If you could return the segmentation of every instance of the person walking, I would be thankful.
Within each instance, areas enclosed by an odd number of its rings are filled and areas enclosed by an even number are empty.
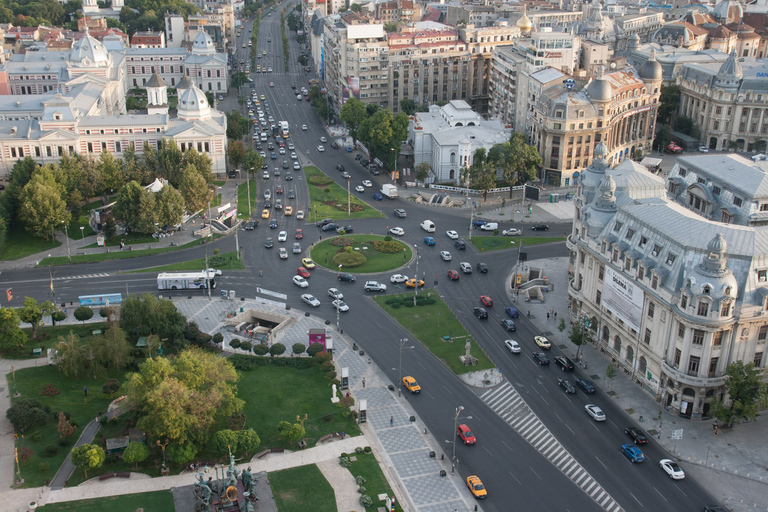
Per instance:
[[[716,420],[713,424],[714,434],[716,436],[718,436],[718,426]]]
[[[84,387],[84,396],[86,397],[88,396],[88,392],[87,387]]]
[[[362,381],[362,387],[365,388],[366,382],[365,378],[363,378]]]
[[[393,427],[394,421],[393,415],[392,417],[391,415],[390,422],[390,426]]]

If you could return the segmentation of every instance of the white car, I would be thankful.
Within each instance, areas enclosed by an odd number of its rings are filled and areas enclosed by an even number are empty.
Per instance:
[[[320,145],[316,147],[319,152],[323,152],[325,151],[324,146]]]
[[[450,252],[446,251],[441,251],[440,254],[441,258],[445,261],[451,261],[452,259]]]
[[[505,340],[504,343],[510,352],[515,353],[521,353],[521,348],[519,344],[514,340]]]
[[[296,219],[299,220],[303,220],[305,215],[303,210],[299,210],[296,214]]]
[[[392,276],[391,275],[390,281],[393,283],[402,283],[407,281],[408,280],[408,276],[400,274],[396,274]]]
[[[265,200],[270,200],[271,198],[271,191],[268,189],[266,189],[263,195]]]
[[[302,128],[300,128],[304,131],[308,130],[307,125],[302,125]]]
[[[515,228],[509,228],[511,229],[504,230],[502,231],[502,235],[507,236],[518,236],[522,235],[522,230]]]
[[[709,150],[708,146],[699,146],[698,150],[700,151],[698,152],[702,152],[706,153],[710,151]]]
[[[398,236],[403,236],[405,233],[404,229],[399,227],[394,227],[389,230],[389,233]]]
[[[662,459],[659,463],[660,467],[667,473],[670,478],[677,480],[681,480],[685,478],[685,474],[684,472],[677,463],[669,459]]]
[[[321,136],[320,138],[320,142],[325,143],[327,142],[327,138],[325,136]]]
[[[301,288],[305,288],[309,286],[309,284],[307,280],[301,276],[297,275],[293,277],[293,283]]]
[[[302,301],[308,304],[313,307],[316,307],[320,305],[320,301],[310,294],[302,294],[301,297]]]
[[[330,288],[328,291],[328,295],[333,298],[336,299],[343,299],[343,293],[341,292],[336,288]]]
[[[362,184],[363,184],[364,187],[372,187],[372,182],[368,180],[363,180]]]
[[[287,250],[283,247],[282,246],[279,250],[279,255],[280,259],[286,259],[288,258],[288,254]]]
[[[301,166],[298,161],[295,161],[293,165],[293,169],[296,170],[301,170]]]
[[[280,147],[279,149],[279,153],[282,155],[285,155],[286,153],[286,151],[284,147]]]
[[[340,300],[335,300],[331,303],[335,308],[342,312],[346,312],[349,311],[349,307],[344,301],[339,299]]]
[[[285,231],[280,231],[278,235],[278,242],[283,242],[287,241],[287,232]]]
[[[596,421],[605,421],[606,417],[604,413],[601,408],[593,404],[588,404],[584,406],[585,411]]]
[[[460,265],[462,272],[466,274],[471,273],[473,269],[471,264],[467,262],[461,262]]]
[[[355,191],[361,193],[365,191],[365,188],[361,185],[359,185],[355,187]]]
[[[292,152],[290,156],[291,159],[293,160],[297,160],[297,154],[294,152]]]
[[[217,269],[212,268],[208,268],[207,271],[209,275],[211,274],[215,276],[220,276],[222,275],[222,271]]]
[[[456,231],[450,230],[446,232],[447,236],[451,239],[457,239],[459,238],[459,234]]]

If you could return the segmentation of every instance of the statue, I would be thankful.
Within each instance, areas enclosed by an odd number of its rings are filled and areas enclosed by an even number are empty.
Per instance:
[[[334,403],[334,404],[339,402],[340,400],[337,396],[337,388],[336,384],[333,384],[332,387],[332,393],[331,402]]]
[[[228,479],[226,484],[224,487],[225,489],[231,486],[237,486],[237,478],[240,472],[236,467],[235,462],[235,457],[230,454],[230,462],[229,467],[227,471],[227,475]]]
[[[469,358],[470,356],[471,342],[468,338],[465,344],[465,358]]]
[[[241,478],[244,490],[244,492],[251,492],[253,488],[253,480],[250,466],[246,470],[242,471]]]
[[[465,354],[459,357],[460,361],[466,366],[473,366],[477,364],[477,358],[473,357],[470,353],[471,347],[471,341],[468,337],[465,343]]]

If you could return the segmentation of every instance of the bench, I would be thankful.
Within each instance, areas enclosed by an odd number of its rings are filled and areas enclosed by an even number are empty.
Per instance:
[[[260,459],[264,457],[270,453],[270,449],[266,449],[256,454],[256,457]]]
[[[122,478],[130,478],[131,474],[130,472],[118,472],[114,475],[117,477]]]
[[[285,449],[281,447],[274,447],[270,449],[271,454],[272,453],[284,453]]]
[[[102,330],[98,329],[92,331],[92,335],[97,336],[95,335],[100,335],[102,334]]]
[[[102,481],[115,477],[115,473],[113,472],[108,472],[110,473],[106,473],[99,476],[99,480]]]
[[[40,356],[42,353],[42,348],[37,348],[33,349],[33,356]]]
[[[334,437],[333,434],[327,434],[318,439],[318,444],[319,444],[324,442]]]

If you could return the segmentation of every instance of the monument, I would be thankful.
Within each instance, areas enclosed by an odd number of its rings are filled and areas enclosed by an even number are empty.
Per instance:
[[[465,344],[465,354],[458,357],[464,366],[475,366],[477,363],[477,358],[473,357],[470,353],[471,347],[471,342],[468,338]]]
[[[331,402],[335,404],[339,402],[340,400],[337,395],[337,388],[336,384],[333,384],[332,387],[332,393]]]

